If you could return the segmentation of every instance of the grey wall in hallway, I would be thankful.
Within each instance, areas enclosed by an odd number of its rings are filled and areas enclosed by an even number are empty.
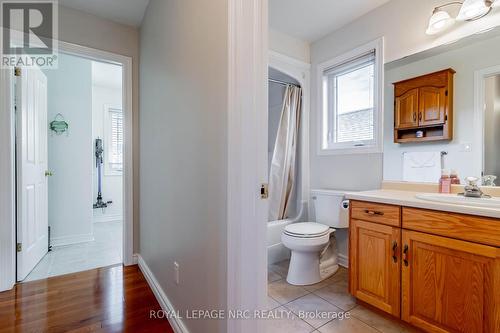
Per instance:
[[[226,305],[227,183],[227,135],[228,61],[227,0],[152,0],[149,4],[141,30],[140,83],[140,156],[141,160],[140,179],[140,253],[165,292],[174,307],[182,313],[189,309],[224,309]],[[209,320],[184,320],[190,332],[225,332],[225,321]],[[174,284],[174,260],[180,264],[180,284]]]

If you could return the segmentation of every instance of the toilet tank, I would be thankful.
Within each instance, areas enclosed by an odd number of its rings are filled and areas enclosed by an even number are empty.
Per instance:
[[[349,224],[349,204],[347,200],[345,200],[345,191],[329,190],[311,190],[311,197],[315,213],[315,221],[322,224],[335,228],[348,228]]]

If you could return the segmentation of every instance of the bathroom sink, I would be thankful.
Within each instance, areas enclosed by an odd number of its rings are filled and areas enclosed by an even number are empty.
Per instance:
[[[479,198],[465,197],[460,195],[454,194],[448,194],[426,193],[420,193],[415,195],[419,199],[444,203],[460,205],[476,207],[494,208],[500,209],[500,198],[492,197],[494,198]]]

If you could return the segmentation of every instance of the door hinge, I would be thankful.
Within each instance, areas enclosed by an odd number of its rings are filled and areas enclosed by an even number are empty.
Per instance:
[[[22,250],[22,243],[17,243],[16,248],[17,252],[21,252]]]
[[[266,183],[261,185],[260,193],[261,199],[267,199],[269,197],[269,193],[268,184]]]
[[[14,70],[14,75],[17,76],[21,76],[21,68],[19,67],[15,67]]]

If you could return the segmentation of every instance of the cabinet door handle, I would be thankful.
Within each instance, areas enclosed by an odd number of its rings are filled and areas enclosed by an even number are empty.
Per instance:
[[[417,120],[417,116],[416,112],[413,112],[413,121],[415,122]]]
[[[383,216],[384,214],[384,212],[376,211],[365,209],[364,212],[369,215],[374,215]]]
[[[394,263],[397,263],[397,251],[398,245],[396,241],[394,241],[393,244],[392,248],[393,256],[392,256]]]
[[[409,262],[408,261],[408,253],[409,249],[408,245],[405,245],[403,249],[403,257],[404,265],[407,266],[408,266]]]
[[[419,112],[419,121],[423,120],[422,119],[422,112]]]

